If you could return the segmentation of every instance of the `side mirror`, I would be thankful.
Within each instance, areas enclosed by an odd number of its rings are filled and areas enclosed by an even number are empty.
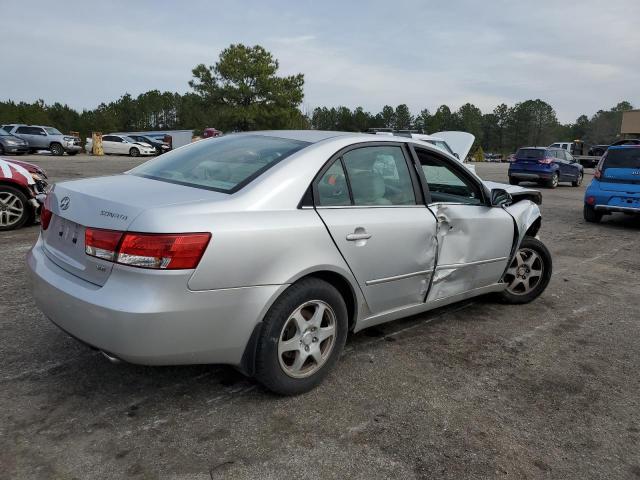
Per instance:
[[[511,205],[513,202],[512,195],[503,189],[497,188],[491,190],[491,205],[497,207],[505,207]]]

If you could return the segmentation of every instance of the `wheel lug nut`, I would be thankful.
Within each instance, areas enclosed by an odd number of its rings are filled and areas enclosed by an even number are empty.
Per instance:
[[[310,347],[309,346],[305,346],[305,351],[307,351],[307,353],[310,349]]]
[[[313,342],[318,342],[318,338],[316,337],[314,337],[313,340]]]

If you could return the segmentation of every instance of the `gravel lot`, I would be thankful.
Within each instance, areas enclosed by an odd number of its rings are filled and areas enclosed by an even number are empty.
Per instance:
[[[0,330],[0,478],[147,478],[172,479],[265,478],[452,478],[640,478],[640,286],[640,221],[622,215],[594,225],[583,222],[581,199],[592,173],[590,169],[581,189],[563,185],[555,190],[544,189],[542,237],[554,256],[554,276],[544,296],[526,306],[504,306],[482,298],[351,335],[337,368],[319,389],[298,398],[277,398],[230,368],[216,366],[150,367],[111,363],[58,330],[35,308],[28,286],[23,257],[38,236],[38,226],[0,233]],[[54,180],[121,172],[139,162],[129,158],[51,157],[43,155],[20,158],[43,165]],[[506,181],[506,164],[480,164],[476,170],[485,179]]]

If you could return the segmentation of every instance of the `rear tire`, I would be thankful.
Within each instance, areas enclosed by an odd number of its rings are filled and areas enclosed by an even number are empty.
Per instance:
[[[138,148],[134,147],[132,147],[129,152],[129,155],[132,157],[138,157],[140,154],[140,152]]]
[[[584,174],[581,172],[579,175],[579,176],[576,181],[572,182],[572,186],[575,187],[579,187],[582,183]]]
[[[50,145],[50,152],[55,156],[60,156],[64,155],[64,149],[61,144],[57,143],[54,143]]]
[[[557,187],[559,182],[559,176],[557,172],[555,173],[554,173],[547,183],[547,185],[548,187],[553,189]]]
[[[509,304],[523,304],[531,302],[541,294],[549,284],[552,273],[552,257],[546,246],[539,240],[530,236],[525,236],[515,256],[505,274],[503,281],[508,284],[508,288],[499,294],[501,302]]]
[[[31,212],[28,200],[22,191],[7,185],[0,185],[0,231],[4,231],[16,229],[22,227],[31,216]]]
[[[256,379],[271,391],[283,395],[296,395],[309,391],[321,383],[337,361],[344,346],[348,330],[347,308],[344,300],[340,293],[330,284],[317,278],[307,278],[289,287],[276,301],[265,316],[258,341],[256,355]]]
[[[598,223],[601,221],[603,214],[595,210],[593,206],[585,204],[583,210],[583,215],[586,222],[593,223]]]

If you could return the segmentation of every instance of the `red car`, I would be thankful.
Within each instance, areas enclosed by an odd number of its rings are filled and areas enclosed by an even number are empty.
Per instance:
[[[223,132],[218,130],[212,127],[208,127],[204,129],[203,134],[203,138],[217,137],[222,135]]]
[[[48,183],[46,172],[36,165],[21,161],[0,157],[0,231],[10,230],[19,228],[28,222],[32,223],[38,220],[40,209],[45,197]]]

